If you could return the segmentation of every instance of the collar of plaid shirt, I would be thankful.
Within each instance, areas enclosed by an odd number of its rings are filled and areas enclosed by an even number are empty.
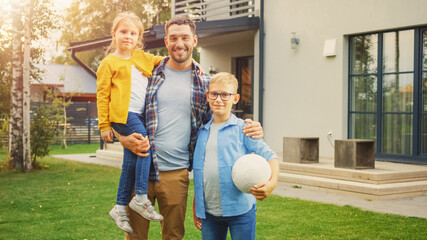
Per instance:
[[[211,118],[211,112],[208,104],[206,100],[206,91],[207,93],[210,79],[209,75],[204,73],[199,64],[193,60],[192,65],[192,75],[191,92],[192,96],[191,101],[192,114],[191,119],[191,134],[189,146],[190,159],[189,160],[190,164],[189,171],[192,171],[193,155],[196,142],[198,129]],[[154,68],[152,77],[149,80],[146,96],[145,117],[146,123],[146,127],[149,137],[151,145],[153,167],[150,171],[150,181],[159,181],[159,175],[155,144],[155,134],[158,124],[158,117],[157,113],[158,109],[157,92],[161,86],[165,79],[164,71],[166,62],[168,61],[170,57],[166,57],[159,65]]]

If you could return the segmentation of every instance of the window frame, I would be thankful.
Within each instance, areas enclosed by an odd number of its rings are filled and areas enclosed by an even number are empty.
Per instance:
[[[422,43],[423,33],[427,31],[427,26],[413,27],[392,29],[381,31],[376,31],[359,34],[348,35],[348,95],[347,128],[347,134],[348,138],[353,138],[352,119],[355,114],[365,114],[370,115],[374,114],[376,117],[376,138],[375,143],[376,147],[376,151],[375,155],[377,160],[396,162],[422,164],[427,164],[427,151],[423,154],[422,143],[422,120],[423,116],[427,116],[427,111],[423,112],[422,105],[423,98],[422,93],[422,62],[423,54],[427,54],[422,52],[423,48]],[[383,50],[384,47],[383,36],[386,33],[401,31],[414,30],[414,62],[413,71],[390,72],[384,73],[383,64],[384,53]],[[383,153],[384,114],[386,114],[392,114],[412,116],[412,154],[408,155]],[[413,107],[412,112],[388,112],[383,109],[383,90],[384,76],[395,74],[406,74],[413,73]],[[353,38],[368,35],[377,35],[377,67],[376,73],[360,74],[353,74],[353,67],[352,57]],[[377,81],[376,111],[360,111],[351,107],[355,104],[352,101],[353,77],[375,76]],[[427,68],[424,72],[427,72]]]

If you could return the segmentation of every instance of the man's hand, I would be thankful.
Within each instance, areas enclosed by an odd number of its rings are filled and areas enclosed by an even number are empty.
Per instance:
[[[253,187],[249,189],[250,193],[257,199],[261,201],[268,197],[275,188],[276,187],[279,173],[279,164],[278,159],[272,159],[268,162],[270,166],[272,171],[270,179],[268,182],[257,184],[253,186]]]
[[[103,131],[101,133],[101,139],[105,142],[113,142],[113,133],[111,129]]]
[[[131,151],[135,154],[141,157],[145,157],[149,156],[149,153],[145,153],[150,149],[150,145],[148,136],[144,137],[140,134],[138,133],[134,133],[130,135],[126,136],[123,136],[113,130],[113,131],[115,135],[123,146]]]
[[[243,133],[247,133],[246,134],[247,137],[251,137],[254,139],[258,139],[263,138],[264,134],[263,133],[263,129],[260,123],[258,122],[253,121],[250,119],[245,119],[244,123],[250,123],[250,124],[243,127]]]

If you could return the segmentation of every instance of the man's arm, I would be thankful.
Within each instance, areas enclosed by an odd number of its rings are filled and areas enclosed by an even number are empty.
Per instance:
[[[130,135],[126,136],[123,136],[113,130],[114,134],[123,146],[131,151],[135,154],[141,157],[145,157],[149,156],[149,153],[145,153],[150,149],[150,145],[148,136],[144,137],[140,134],[138,133],[134,133]]]

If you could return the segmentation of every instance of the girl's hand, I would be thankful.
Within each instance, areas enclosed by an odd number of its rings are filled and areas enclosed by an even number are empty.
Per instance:
[[[111,129],[107,130],[106,130],[102,132],[101,133],[101,139],[105,142],[113,142],[113,133]]]

